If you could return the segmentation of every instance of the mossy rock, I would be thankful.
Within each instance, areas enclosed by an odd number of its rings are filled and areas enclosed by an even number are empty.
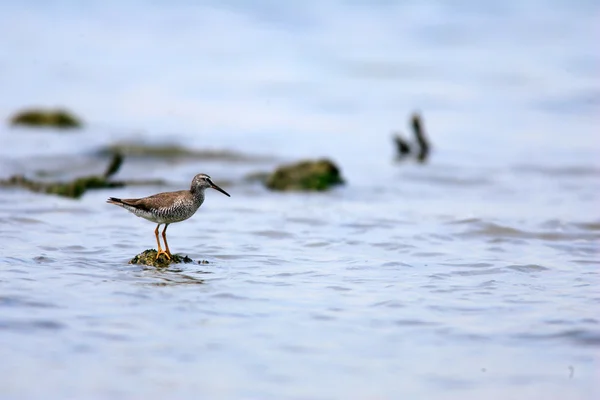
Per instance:
[[[17,113],[11,117],[10,121],[11,125],[20,125],[32,127],[52,127],[62,129],[67,129],[80,128],[82,124],[81,120],[76,117],[68,111],[61,109],[54,110],[38,109],[28,109]]]
[[[118,171],[123,161],[123,157],[119,154],[115,154],[112,158],[104,174],[80,177],[67,182],[48,182],[31,180],[21,175],[15,175],[6,180],[0,178],[0,187],[22,187],[32,191],[63,196],[73,198],[80,198],[88,189],[99,189],[123,187],[127,183],[116,181],[111,181],[110,177]]]
[[[202,150],[192,149],[175,144],[163,144],[117,143],[104,148],[99,151],[99,156],[109,156],[115,154],[121,154],[128,157],[141,158],[170,159],[185,159],[236,162],[261,162],[270,160],[269,157],[250,155],[224,150]]]
[[[123,182],[114,182],[108,181],[104,176],[89,176],[78,178],[70,182],[62,183],[53,183],[46,188],[46,193],[51,194],[55,194],[66,197],[77,198],[81,197],[88,189],[94,189],[115,188],[124,186]]]
[[[6,180],[0,180],[0,186],[13,187],[23,187],[35,192],[51,194],[72,198],[80,198],[88,189],[115,188],[124,186],[124,182],[116,182],[107,180],[104,176],[93,176],[81,177],[68,182],[41,182],[31,180],[21,175],[15,175]]]
[[[321,160],[306,160],[293,164],[280,166],[267,178],[266,185],[269,189],[281,191],[322,191],[327,190],[336,185],[345,183],[341,176],[340,170],[332,161],[325,159]]]
[[[120,144],[113,144],[101,150],[99,155],[109,155],[119,153],[129,157],[167,158],[182,158],[195,156],[194,152],[184,147],[177,145],[156,145],[136,144],[122,143]]]
[[[161,254],[158,258],[156,257],[158,253],[156,249],[149,249],[137,255],[128,262],[131,264],[136,264],[140,265],[153,266],[159,268],[167,268],[170,264],[179,263],[191,263],[194,261],[187,256],[181,256],[177,254],[171,254],[171,259],[169,260],[165,254]]]

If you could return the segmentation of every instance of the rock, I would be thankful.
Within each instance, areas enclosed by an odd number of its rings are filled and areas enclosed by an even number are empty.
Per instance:
[[[82,121],[67,111],[62,109],[51,110],[41,109],[28,109],[17,113],[11,117],[10,121],[11,125],[20,125],[32,127],[52,127],[62,129],[67,129],[80,128],[82,125]]]
[[[110,188],[123,187],[125,183],[109,181],[104,176],[90,176],[78,178],[68,182],[43,182],[31,180],[21,175],[15,175],[6,180],[0,180],[0,186],[9,187],[21,187],[26,188],[32,191],[63,196],[73,198],[79,198],[89,189]]]
[[[15,175],[6,180],[0,180],[0,186],[9,187],[23,187],[32,191],[63,196],[73,198],[79,198],[89,189],[115,188],[125,186],[125,182],[111,181],[110,177],[118,171],[124,158],[117,154],[111,160],[104,174],[102,175],[95,175],[80,177],[68,182],[48,182],[31,180],[21,175]]]
[[[62,183],[55,183],[49,184],[44,191],[49,194],[55,194],[67,197],[78,198],[82,196],[87,190],[92,189],[113,188],[122,187],[125,185],[121,182],[116,182],[108,181],[104,176],[89,176],[78,178],[70,182]]]
[[[320,160],[308,160],[299,162],[295,164],[280,166],[267,178],[266,185],[269,189],[283,191],[322,191],[327,190],[336,185],[343,184],[344,182],[341,176],[339,168],[331,161],[326,159]]]
[[[98,155],[103,156],[118,154],[129,157],[136,158],[173,159],[183,159],[213,161],[242,162],[262,162],[272,160],[269,157],[250,155],[224,150],[200,150],[192,149],[174,144],[155,145],[151,144],[127,143],[116,143],[100,150]]]
[[[137,255],[128,262],[131,264],[136,264],[140,265],[153,266],[159,268],[165,268],[174,263],[191,263],[194,261],[187,256],[181,256],[176,254],[172,254],[170,261],[165,254],[161,254],[158,260],[156,257],[158,252],[154,249],[149,249]],[[203,262],[204,264],[209,262]]]

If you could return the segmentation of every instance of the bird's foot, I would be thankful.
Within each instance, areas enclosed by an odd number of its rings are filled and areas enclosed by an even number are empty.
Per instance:
[[[163,254],[168,258],[166,259],[171,260],[171,256],[170,252],[165,251],[161,249],[159,249],[157,253],[156,258],[157,259],[159,258],[161,254]]]

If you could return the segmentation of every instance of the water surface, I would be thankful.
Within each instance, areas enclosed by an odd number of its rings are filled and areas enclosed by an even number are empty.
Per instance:
[[[600,163],[597,157],[599,60],[592,42],[599,8],[594,2],[547,1],[449,5],[438,2],[308,2],[294,5],[275,2],[177,2],[168,4],[41,2],[0,5],[1,85],[0,113],[6,119],[15,109],[32,104],[69,106],[89,123],[83,132],[70,134],[0,127],[0,168],[3,177],[18,173],[62,179],[102,171],[107,161],[97,152],[116,141],[180,144],[195,149],[229,150],[263,157],[250,161],[126,159],[117,179],[163,179],[166,184],[87,192],[79,201],[9,189],[0,190],[0,398],[128,398],[385,399],[408,398],[490,399],[592,399],[598,396],[599,316]],[[171,250],[209,263],[182,264],[163,270],[127,264],[132,256],[154,245],[153,224],[105,203],[106,197],[135,197],[185,188],[199,171],[209,174],[232,195],[230,199],[213,190],[196,216],[168,229]],[[250,172],[268,171],[280,163],[325,156],[337,161],[348,184],[325,194],[275,193],[243,178]],[[407,131],[406,121],[413,110],[421,109],[435,149],[428,165],[395,161],[391,130]]]

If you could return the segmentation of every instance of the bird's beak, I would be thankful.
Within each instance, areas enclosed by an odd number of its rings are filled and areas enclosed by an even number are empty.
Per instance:
[[[211,183],[211,187],[216,190],[224,194],[229,197],[231,197],[227,192],[212,182],[209,183]]]

